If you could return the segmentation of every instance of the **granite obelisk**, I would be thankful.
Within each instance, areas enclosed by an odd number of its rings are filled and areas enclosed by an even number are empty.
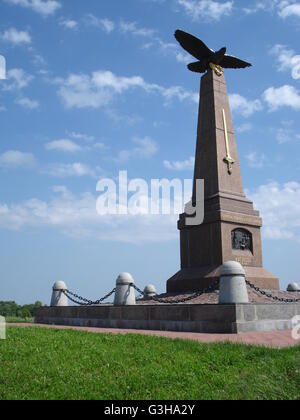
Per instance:
[[[254,210],[253,204],[245,195],[242,178],[227,89],[224,75],[209,69],[201,80],[200,98],[194,179],[205,179],[205,212],[204,223],[198,226],[187,226],[185,222],[187,215],[182,214],[178,223],[180,232],[181,270],[167,282],[167,292],[172,293],[179,293],[204,289],[219,278],[220,267],[229,260],[240,262],[245,268],[247,279],[261,288],[279,290],[279,279],[263,268],[261,234],[262,221],[258,211]],[[194,191],[193,200],[197,197]]]

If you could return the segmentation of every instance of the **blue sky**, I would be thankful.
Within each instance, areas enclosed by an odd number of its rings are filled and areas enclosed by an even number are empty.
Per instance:
[[[100,219],[96,212],[96,184],[99,177],[117,178],[119,170],[128,170],[129,178],[191,178],[196,138],[197,98],[199,91],[199,76],[186,70],[189,58],[176,44],[173,35],[175,29],[180,28],[199,36],[213,49],[228,46],[228,52],[253,63],[253,68],[241,71],[226,71],[245,188],[264,218],[263,242],[265,267],[280,276],[282,288],[292,281],[299,281],[300,206],[299,153],[300,131],[300,52],[299,47],[300,3],[296,1],[281,1],[139,0],[59,0],[0,0],[0,54],[7,59],[7,80],[0,80],[0,256],[0,299],[27,302],[39,299],[49,304],[52,284],[57,280],[65,280],[70,288],[90,298],[98,298],[111,289],[118,274],[123,271],[131,272],[139,286],[153,283],[163,292],[166,280],[179,269],[179,243],[175,217],[123,217]]]

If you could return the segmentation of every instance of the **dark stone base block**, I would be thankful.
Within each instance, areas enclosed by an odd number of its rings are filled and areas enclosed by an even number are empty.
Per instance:
[[[221,266],[214,268],[208,267],[185,269],[181,270],[167,281],[167,293],[184,293],[204,290],[214,282],[219,282]],[[279,279],[263,268],[257,267],[244,267],[247,280],[253,284],[263,289],[270,290],[280,290]]]
[[[209,333],[233,333],[289,330],[293,328],[292,320],[295,316],[300,315],[300,304],[264,304],[258,305],[247,304],[243,305],[155,305],[151,306],[141,305],[122,307],[117,307],[105,305],[96,307],[72,307],[42,308],[37,311],[35,322],[39,324],[75,326],[80,326],[102,328],[133,329],[167,331]]]

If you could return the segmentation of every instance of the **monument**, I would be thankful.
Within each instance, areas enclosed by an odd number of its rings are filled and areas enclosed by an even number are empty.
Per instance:
[[[182,31],[176,31],[175,36],[184,49],[200,60],[187,66],[191,71],[199,73],[206,73],[201,80],[196,153],[195,159],[193,205],[197,205],[195,188],[197,179],[205,179],[205,215],[203,224],[194,226],[187,226],[186,221],[188,214],[182,214],[178,223],[180,234],[181,270],[167,281],[167,293],[181,293],[204,289],[219,279],[221,266],[228,261],[237,261],[243,265],[246,273],[246,278],[255,285],[264,289],[279,290],[279,279],[263,268],[261,234],[262,220],[258,211],[254,209],[253,204],[246,196],[244,191],[226,83],[223,68],[249,68],[251,64],[226,54],[226,47],[217,52],[212,51],[200,40]]]
[[[200,225],[190,217],[190,204],[180,217],[179,224],[181,248],[181,270],[168,281],[167,288],[170,295],[158,295],[154,286],[148,285],[143,291],[136,286],[130,273],[123,273],[118,277],[115,289],[97,301],[89,300],[69,290],[63,282],[56,282],[53,288],[51,307],[40,308],[36,313],[35,322],[45,324],[110,328],[210,333],[237,333],[255,331],[279,331],[292,329],[300,314],[300,302],[298,298],[297,285],[290,285],[294,292],[266,292],[258,288],[279,290],[279,280],[262,267],[261,231],[262,221],[252,202],[246,198],[242,182],[240,168],[223,68],[245,68],[251,65],[237,58],[226,55],[226,49],[215,52],[206,47],[202,41],[181,31],[176,31],[176,37],[181,45],[200,61],[189,65],[190,70],[206,74],[202,77],[201,87],[197,145],[192,203],[195,207],[199,201],[197,186],[197,179],[205,179],[205,212],[204,223]],[[114,304],[102,304],[115,293]],[[144,296],[144,300],[136,299],[135,291]],[[66,298],[78,306],[67,306]],[[219,284],[220,293],[215,293],[215,288]],[[250,297],[247,282],[253,291]]]

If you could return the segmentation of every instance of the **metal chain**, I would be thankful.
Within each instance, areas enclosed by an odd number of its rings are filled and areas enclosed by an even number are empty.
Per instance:
[[[280,298],[271,294],[260,288],[254,285],[250,282],[247,280],[246,279],[246,284],[252,289],[264,296],[274,300],[275,301],[283,303],[296,303],[300,302],[300,299],[294,299]]]
[[[81,306],[94,306],[99,305],[108,298],[115,293],[116,289],[115,287],[113,290],[102,298],[98,300],[93,302],[93,301],[86,299],[70,291],[71,290],[62,291],[69,300],[74,303]]]
[[[111,296],[116,292],[116,288],[115,287],[112,291],[102,298],[98,300],[97,301],[92,303],[94,305],[98,305],[100,304]]]
[[[186,298],[178,299],[172,299],[174,300],[168,299],[164,299],[158,298],[154,296],[154,297],[149,298],[149,300],[152,300],[158,303],[167,304],[176,304],[185,303],[196,299],[197,298],[202,296],[202,295],[211,293],[215,292],[218,288],[218,281],[216,281],[210,286],[202,291],[196,292],[192,295]],[[145,297],[146,297],[144,292],[136,286],[134,284],[132,285],[139,294]]]
[[[80,306],[87,306],[87,304],[79,301],[71,297],[68,293],[68,291],[62,291],[63,294],[72,302]]]
[[[67,294],[76,299],[77,300],[78,298],[78,300],[83,302],[89,305],[90,304],[93,302],[89,300],[82,297],[81,296],[74,293],[69,290],[67,290],[65,294]],[[72,300],[71,298],[70,300]]]
[[[160,298],[154,296],[148,299],[155,302],[165,304],[177,304],[186,303],[191,301],[203,295],[215,292],[218,288],[218,280],[210,286],[202,291],[196,292],[190,296],[185,298],[180,299],[176,299]],[[83,306],[94,306],[99,305],[115,293],[116,289],[115,287],[113,290],[102,298],[96,301],[93,301],[86,299],[81,296],[74,293],[69,290],[64,291],[58,290],[63,293],[72,302],[78,305]],[[246,284],[252,289],[261,295],[281,303],[296,303],[300,302],[300,298],[298,299],[293,299],[281,298],[265,291],[257,286],[246,280]],[[135,285],[134,284],[130,285],[142,296],[140,297],[146,297],[145,293]]]
[[[197,292],[186,298],[181,299],[177,299],[159,298],[154,296],[149,299],[155,302],[165,304],[177,304],[186,303],[191,301],[203,295],[215,292],[218,288],[218,283],[217,281],[207,288],[201,291]],[[69,300],[74,303],[80,306],[94,306],[99,305],[115,293],[116,289],[115,287],[113,290],[102,298],[94,302],[72,292],[70,290],[62,291]],[[261,295],[281,303],[296,303],[300,302],[300,298],[298,299],[292,299],[282,298],[275,296],[256,286],[247,280],[246,279],[246,284],[252,289]],[[134,284],[130,285],[142,296],[140,297],[146,297],[145,293],[135,285]]]

